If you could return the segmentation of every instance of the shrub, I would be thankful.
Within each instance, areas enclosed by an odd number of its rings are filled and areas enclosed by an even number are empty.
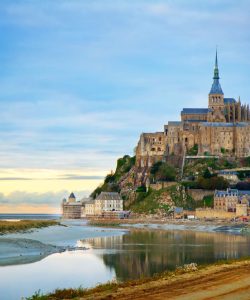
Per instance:
[[[221,153],[225,154],[226,151],[225,148],[222,147],[221,149]]]
[[[176,178],[176,172],[175,168],[171,166],[166,163],[159,161],[161,162],[157,162],[151,167],[150,171],[151,177],[152,178],[157,181],[174,181]]]
[[[144,186],[139,186],[136,190],[137,193],[144,192],[146,192],[146,187]]]
[[[203,174],[203,177],[207,179],[212,177],[212,175],[209,170],[210,169],[206,168]]]
[[[212,190],[219,189],[223,190],[229,187],[229,182],[222,177],[213,176],[215,177],[208,178],[200,177],[197,182],[199,187],[203,189],[205,189]]]
[[[198,144],[195,144],[192,148],[187,151],[187,155],[189,155],[196,156],[198,153]]]

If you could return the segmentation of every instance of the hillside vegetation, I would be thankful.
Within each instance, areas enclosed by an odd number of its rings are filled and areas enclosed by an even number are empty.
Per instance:
[[[154,190],[146,187],[148,181],[150,184],[168,182],[176,182],[180,176],[180,170],[165,162],[160,161],[155,163],[146,171],[135,166],[135,156],[130,158],[129,154],[117,160],[117,164],[115,172],[107,175],[103,183],[92,192],[91,196],[94,198],[103,191],[110,192],[121,192],[124,202],[124,207],[136,213],[147,214],[153,214],[166,215],[171,213],[174,206],[186,209],[193,209],[204,206],[209,207],[213,207],[213,197],[209,196],[200,201],[196,201],[187,193],[187,189],[192,188],[197,189],[212,190],[219,189],[223,190],[229,187],[229,182],[222,177],[217,176],[217,171],[225,169],[232,169],[242,167],[250,167],[250,157],[241,159],[225,158],[227,157],[216,158],[187,159],[185,163],[183,180],[172,186],[158,190]],[[238,175],[243,178],[249,175],[249,171],[243,171]],[[147,178],[140,182],[140,178],[141,174],[146,174]],[[195,148],[189,153],[195,155],[197,149]]]
[[[94,199],[103,191],[108,192],[120,192],[121,188],[119,184],[123,176],[127,174],[135,164],[135,156],[131,157],[128,155],[123,156],[125,157],[120,158],[117,160],[117,164],[115,172],[107,175],[104,180],[104,183],[102,184],[93,191],[91,195]]]
[[[180,184],[176,184],[176,185],[158,190],[154,190],[150,189],[146,192],[137,192],[135,201],[128,207],[134,212],[139,213],[152,214],[167,215],[173,212],[171,209],[174,206],[178,207],[182,207],[185,209],[193,209],[196,207],[196,203],[191,196],[186,193],[184,186]]]

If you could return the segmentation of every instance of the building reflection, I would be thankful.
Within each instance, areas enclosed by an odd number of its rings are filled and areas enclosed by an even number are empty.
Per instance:
[[[224,234],[222,233],[214,233],[183,231],[150,231],[134,230],[129,233],[121,236],[103,237],[88,239],[85,242],[89,243],[94,249],[107,249],[101,254],[97,254],[101,256],[106,266],[110,268],[114,268],[118,280],[122,280],[134,278],[139,278],[143,276],[151,276],[156,273],[167,270],[174,270],[176,266],[188,263],[195,262],[199,264],[210,263],[222,259],[236,258],[249,255],[250,247],[250,238],[246,236]]]

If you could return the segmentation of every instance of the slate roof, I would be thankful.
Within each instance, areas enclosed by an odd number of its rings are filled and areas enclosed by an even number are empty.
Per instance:
[[[100,192],[102,193],[98,195],[96,199],[99,200],[122,200],[122,199],[119,193],[115,192]]]
[[[239,174],[235,171],[228,171],[222,170],[218,172],[218,174],[225,175],[235,175]]]
[[[205,120],[199,120],[191,119],[187,119],[189,120],[185,120],[185,122],[199,122],[197,123],[204,122],[208,122]]]
[[[180,121],[169,121],[168,124],[168,126],[179,126],[183,123]]]
[[[238,192],[240,192],[236,189],[232,189],[228,188],[225,192],[225,190],[216,190],[215,192],[215,196],[219,197],[230,196],[238,196]]]
[[[211,95],[212,94],[224,94],[222,90],[221,86],[219,82],[219,78],[214,78],[214,80],[209,94]]]
[[[206,114],[211,111],[211,109],[205,108],[183,108],[183,110],[181,112],[182,116],[184,114]]]
[[[249,124],[245,122],[234,123],[218,122],[205,122],[201,124],[202,126],[207,127],[244,127],[249,126]]]
[[[231,104],[236,103],[236,100],[233,98],[224,98],[224,103],[227,104]]]
[[[183,213],[183,207],[175,207],[174,210],[175,213],[178,214]]]
[[[250,197],[250,190],[240,190],[238,191],[239,195],[240,196],[249,195]]]
[[[73,192],[72,192],[69,197],[70,198],[76,198]]]

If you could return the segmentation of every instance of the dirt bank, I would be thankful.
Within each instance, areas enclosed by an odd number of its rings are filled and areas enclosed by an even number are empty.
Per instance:
[[[207,268],[190,273],[175,276],[168,278],[164,278],[154,281],[149,282],[132,287],[118,288],[118,290],[112,293],[108,292],[97,293],[84,298],[85,300],[112,299],[140,300],[151,299],[157,300],[170,299],[179,299],[183,300],[196,299],[202,300],[217,299],[229,300],[233,299],[250,300],[250,261],[243,261],[227,265],[228,264],[207,267]]]

